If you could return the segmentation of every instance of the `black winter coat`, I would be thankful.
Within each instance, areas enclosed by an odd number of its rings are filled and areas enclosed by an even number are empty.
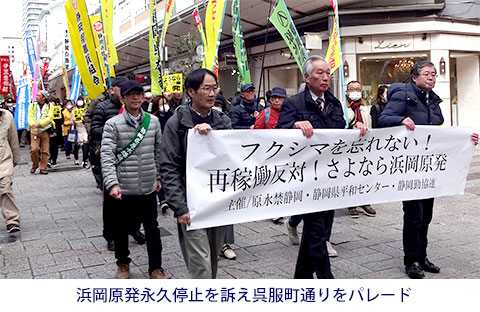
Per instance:
[[[109,95],[108,99],[99,103],[95,108],[93,112],[92,117],[90,133],[92,140],[98,141],[102,141],[103,128],[107,120],[119,114],[119,112],[123,104],[112,95]]]
[[[410,117],[416,125],[439,125],[443,124],[444,120],[439,104],[443,101],[432,91],[429,92],[429,99],[427,105],[426,98],[426,92],[417,87],[413,82],[411,82],[404,84],[392,84],[388,90],[387,97],[389,101],[379,118],[378,123],[380,127],[386,127],[399,126],[405,118]]]
[[[160,172],[162,184],[165,191],[166,201],[174,212],[174,216],[177,217],[189,212],[186,200],[186,165],[187,143],[187,134],[188,130],[194,127],[192,116],[191,106],[183,105],[177,108],[175,114],[168,120],[163,132],[160,156]],[[213,109],[211,110],[212,118],[211,126],[213,130],[232,129],[231,122],[228,116],[222,112]]]
[[[255,100],[249,104],[245,99],[241,98],[240,104],[236,105],[230,113],[230,118],[234,129],[248,129],[254,124],[256,119],[253,115],[255,111],[261,112],[265,108]]]
[[[304,91],[286,99],[282,106],[276,128],[285,129],[289,129],[294,128],[293,124],[298,121],[304,121],[308,120],[312,124],[313,128],[332,128],[341,129],[345,128],[345,120],[343,116],[343,110],[340,101],[333,96],[329,91],[324,92],[325,102],[325,113],[322,112],[318,106],[313,100],[310,94],[310,91],[307,86]]]

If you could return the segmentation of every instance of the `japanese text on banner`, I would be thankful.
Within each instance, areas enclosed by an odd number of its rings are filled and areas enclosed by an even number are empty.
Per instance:
[[[187,184],[187,202],[192,218],[192,229],[246,222],[288,215],[294,215],[366,204],[426,198],[463,193],[470,162],[473,156],[474,147],[469,129],[463,128],[418,126],[414,132],[402,127],[375,129],[362,138],[357,130],[336,130],[328,129],[316,130],[313,138],[305,139],[299,130],[236,130],[214,131],[205,136],[190,132],[188,141],[187,176],[192,177]]]

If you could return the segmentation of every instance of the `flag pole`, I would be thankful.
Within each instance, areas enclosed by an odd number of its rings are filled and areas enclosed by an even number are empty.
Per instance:
[[[262,80],[264,75],[264,63],[266,52],[266,48],[269,30],[270,20],[269,18],[272,10],[272,0],[270,0],[270,5],[269,12],[267,18],[267,26],[264,43],[264,50],[262,56],[262,64],[261,68],[259,84],[258,88],[257,99],[258,100],[260,96],[260,92],[262,84]],[[265,90],[264,91],[264,96],[265,94]],[[264,88],[265,89],[265,85]]]

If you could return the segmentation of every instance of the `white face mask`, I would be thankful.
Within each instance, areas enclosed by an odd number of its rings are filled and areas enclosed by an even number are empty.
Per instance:
[[[72,106],[71,105],[67,105],[66,108],[70,110],[71,108],[72,110]]]
[[[165,112],[169,111],[169,105],[167,104],[163,105],[160,105],[159,108],[159,112],[162,113],[167,113]]]
[[[361,92],[355,91],[352,92],[349,92],[349,93],[348,97],[349,95],[350,100],[355,101],[356,101],[360,100],[362,96]]]
[[[217,111],[222,111],[221,107],[213,106],[212,109],[219,110]]]
[[[77,102],[77,106],[79,107],[83,107],[84,103],[84,102],[80,100]]]

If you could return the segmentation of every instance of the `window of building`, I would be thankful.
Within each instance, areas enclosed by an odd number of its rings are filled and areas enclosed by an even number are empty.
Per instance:
[[[362,89],[363,97],[367,103],[371,105],[375,103],[378,87],[381,85],[389,85],[393,83],[404,82],[409,81],[411,68],[416,62],[428,59],[428,53],[420,53],[418,54],[404,54],[406,55],[397,54],[371,55],[359,56],[358,60],[359,64],[359,80],[362,85]]]

